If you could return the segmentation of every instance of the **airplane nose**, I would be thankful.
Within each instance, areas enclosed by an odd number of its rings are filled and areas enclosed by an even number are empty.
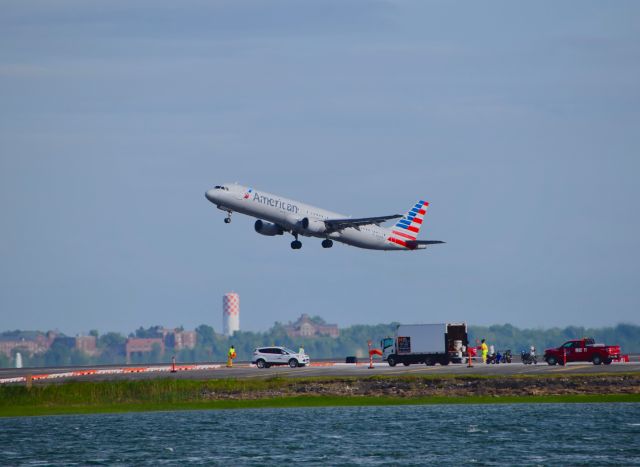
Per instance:
[[[215,194],[213,189],[211,190],[210,190],[205,193],[205,197],[210,201],[213,202],[215,202]]]

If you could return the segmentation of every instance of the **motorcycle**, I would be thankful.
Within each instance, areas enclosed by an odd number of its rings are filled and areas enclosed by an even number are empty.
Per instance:
[[[512,359],[512,355],[511,350],[505,350],[502,354],[500,351],[488,354],[487,357],[486,363],[489,364],[511,363]]]
[[[535,348],[531,346],[531,351],[527,352],[523,350],[521,353],[521,359],[523,364],[537,364],[537,357],[535,354]]]

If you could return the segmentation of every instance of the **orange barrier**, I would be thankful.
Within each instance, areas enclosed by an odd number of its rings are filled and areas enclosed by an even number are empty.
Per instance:
[[[132,373],[153,372],[161,372],[170,371],[173,366],[153,366],[151,367],[126,367],[102,369],[84,369],[73,371],[58,373],[40,374],[21,376],[9,378],[0,378],[0,384],[27,382],[27,376],[30,381],[52,379],[68,378],[80,376],[99,375],[108,375]],[[188,364],[174,367],[176,370],[181,371],[218,369],[221,366],[217,364]]]

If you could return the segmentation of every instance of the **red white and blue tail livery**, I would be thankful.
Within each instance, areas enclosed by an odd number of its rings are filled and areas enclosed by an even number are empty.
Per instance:
[[[406,213],[404,217],[397,222],[388,236],[387,241],[394,244],[399,245],[408,249],[424,248],[429,244],[445,243],[441,241],[424,241],[416,240],[423,223],[429,203],[425,201],[420,200],[413,206],[411,210]]]
[[[429,245],[443,243],[443,241],[417,240],[429,203],[420,199],[404,216],[398,214],[371,217],[353,218],[296,201],[236,184],[217,185],[205,193],[206,198],[228,213],[224,223],[230,223],[232,211],[258,218],[255,224],[255,230],[262,235],[272,236],[281,235],[285,232],[291,233],[296,238],[291,244],[292,249],[300,249],[302,245],[297,237],[302,236],[323,238],[322,244],[323,248],[330,248],[335,241],[361,248],[380,250],[406,250],[424,249]],[[383,222],[400,218],[392,228],[385,228],[380,226]]]

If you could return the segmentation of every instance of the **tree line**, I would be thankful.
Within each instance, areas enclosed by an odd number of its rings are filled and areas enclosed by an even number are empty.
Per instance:
[[[196,328],[197,343],[195,348],[176,351],[168,345],[163,353],[158,346],[151,352],[132,356],[132,363],[169,363],[175,354],[177,362],[201,362],[224,361],[230,345],[234,345],[240,362],[250,360],[254,349],[263,346],[285,346],[295,350],[302,346],[312,360],[325,358],[340,359],[350,356],[365,358],[368,354],[367,342],[371,339],[373,347],[380,348],[380,339],[393,335],[398,323],[371,325],[354,325],[341,330],[339,337],[289,337],[282,324],[277,323],[266,332],[238,331],[231,338],[217,334],[211,326],[203,324]],[[584,337],[593,337],[598,342],[621,345],[623,353],[640,353],[640,325],[620,324],[613,327],[593,328],[570,326],[563,328],[539,329],[521,329],[509,324],[488,326],[469,326],[469,340],[472,345],[483,338],[498,350],[510,349],[515,355],[534,344],[540,356],[545,348],[558,346],[567,340]],[[97,354],[92,356],[55,341],[46,353],[31,355],[21,352],[24,367],[107,364],[125,364],[125,345],[127,337],[117,332],[99,333],[95,329],[89,333],[97,338]],[[157,337],[161,326],[154,326],[145,329],[141,327],[129,337]],[[10,367],[15,365],[15,350],[12,358],[0,353],[0,367]],[[20,336],[24,332],[33,335],[34,331],[7,331],[0,335],[6,337]]]

